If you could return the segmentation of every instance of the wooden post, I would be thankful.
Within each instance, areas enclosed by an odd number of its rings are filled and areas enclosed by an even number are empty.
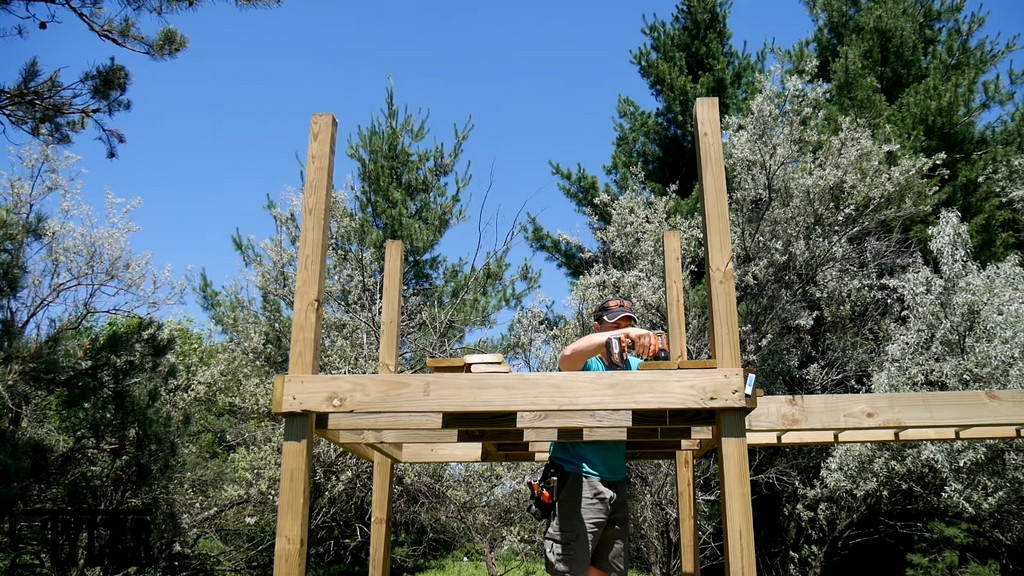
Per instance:
[[[681,235],[679,231],[667,231],[663,236],[665,292],[668,315],[668,327],[671,361],[687,360],[685,315],[683,298],[684,294],[684,279],[682,273]],[[677,503],[679,524],[681,571],[684,576],[699,576],[699,551],[697,545],[697,529],[695,504],[696,488],[694,478],[694,455],[692,451],[677,451],[675,455],[677,490]]]
[[[386,244],[383,283],[383,294],[378,374],[396,374],[398,365],[398,342],[400,321],[404,250],[401,241],[388,240]],[[393,492],[393,460],[379,452],[374,458],[372,503],[371,508],[371,527],[370,576],[388,576],[390,571],[391,547],[391,523]]]
[[[682,274],[681,236],[680,231],[668,231],[663,234],[664,270],[668,324],[667,328],[669,339],[671,361],[687,360],[685,316],[683,297],[684,293],[684,280]]]
[[[316,374],[319,370],[322,310],[330,197],[332,192],[337,123],[332,114],[316,114],[311,119],[307,163],[307,181],[303,192],[304,204],[300,237],[288,374]],[[274,567],[275,576],[304,576],[306,568],[314,416],[310,414],[290,414],[285,416]]]
[[[717,98],[698,98],[694,110],[700,186],[700,196],[703,214],[712,351],[719,369],[741,367],[734,275],[720,119]],[[732,576],[751,576],[755,574],[754,550],[749,467],[743,410],[717,410],[715,427],[718,441],[726,573]]]
[[[685,576],[699,576],[700,570],[696,509],[696,488],[694,478],[694,451],[676,451],[676,459],[677,497],[679,513],[678,519],[680,536],[681,574]]]

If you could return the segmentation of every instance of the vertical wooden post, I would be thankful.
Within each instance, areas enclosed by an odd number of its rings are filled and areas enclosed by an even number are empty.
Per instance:
[[[682,273],[681,236],[679,231],[667,231],[663,236],[665,292],[668,315],[668,327],[671,361],[687,360],[685,315],[683,299],[684,293],[684,281]],[[697,549],[694,468],[694,455],[692,451],[677,451],[675,461],[676,466],[677,502],[679,524],[681,568],[683,576],[697,576],[699,572],[699,550]]]
[[[699,576],[700,570],[696,509],[696,488],[694,478],[694,451],[676,451],[677,498],[679,513],[678,519],[680,538],[681,572],[682,576]]]
[[[734,275],[720,119],[717,98],[698,98],[694,110],[700,185],[700,196],[704,217],[704,230],[712,349],[718,368],[740,368],[741,364]],[[716,432],[718,436],[719,462],[726,571],[730,576],[751,576],[756,574],[754,551],[749,466],[745,429],[745,413],[741,410],[718,410],[716,414]]]
[[[681,233],[677,231],[668,231],[663,236],[664,270],[667,309],[668,315],[668,328],[671,361],[687,360],[685,316],[683,297],[684,293],[684,280],[682,274]]]
[[[386,244],[383,283],[383,294],[378,374],[393,374],[397,372],[398,360],[398,344],[401,308],[401,297],[404,251],[402,242],[389,239]],[[391,524],[393,493],[393,460],[379,452],[374,458],[372,503],[371,508],[371,527],[370,576],[388,576],[390,571],[391,547]]]
[[[337,122],[332,114],[316,114],[311,119],[307,163],[307,181],[303,192],[304,204],[300,236],[289,362],[289,374],[316,374],[319,370],[322,310],[330,197],[333,190],[333,177]],[[314,416],[309,414],[290,414],[285,416],[274,567],[275,576],[304,576],[306,568]]]

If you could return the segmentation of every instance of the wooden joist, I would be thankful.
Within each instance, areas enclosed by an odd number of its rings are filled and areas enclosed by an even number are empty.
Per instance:
[[[854,443],[876,443],[965,440],[992,440],[1024,438],[1023,425],[1015,426],[980,426],[960,428],[869,429],[863,430],[826,430],[771,432],[747,432],[748,444],[752,446],[779,446]]]
[[[790,396],[767,396],[760,398],[757,409],[748,414],[746,421],[748,431],[762,432],[835,431],[849,430],[934,428],[1013,425],[1024,424],[1024,390],[1002,390],[998,391],[967,391]]]
[[[275,413],[416,412],[598,410],[651,409],[745,409],[743,369],[682,370],[675,372],[671,381],[658,372],[603,373],[599,372],[480,374],[289,375],[275,380],[274,409]]]
[[[401,462],[426,462],[429,457],[446,458],[452,455],[465,462],[542,461],[551,441],[629,441],[631,459],[674,459],[664,448],[666,441],[682,442],[678,450],[694,450],[697,458],[718,445],[713,433],[714,409],[639,410],[528,410],[517,412],[398,412],[317,414],[316,433],[367,460],[380,453]],[[747,418],[746,444],[758,447],[852,443],[995,439],[1015,439],[1024,436],[1024,390],[814,396],[810,397],[765,396]],[[442,444],[476,444],[473,449],[445,449]]]

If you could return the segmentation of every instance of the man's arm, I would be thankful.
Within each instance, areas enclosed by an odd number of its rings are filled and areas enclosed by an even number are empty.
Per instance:
[[[648,358],[653,357],[657,350],[657,341],[655,335],[650,331],[634,327],[629,327],[616,330],[591,333],[573,342],[563,350],[559,358],[559,370],[564,371],[575,371],[580,369],[589,358],[603,353],[605,349],[605,343],[608,338],[615,337],[625,334],[627,338],[633,342],[633,351],[639,356]]]

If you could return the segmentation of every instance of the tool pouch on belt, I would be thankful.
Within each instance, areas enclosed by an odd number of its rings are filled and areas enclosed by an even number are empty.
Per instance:
[[[544,466],[539,478],[535,479],[528,477],[525,482],[530,492],[530,500],[526,511],[538,521],[550,520],[554,512],[559,490],[559,476],[564,471],[560,465],[550,462]]]

